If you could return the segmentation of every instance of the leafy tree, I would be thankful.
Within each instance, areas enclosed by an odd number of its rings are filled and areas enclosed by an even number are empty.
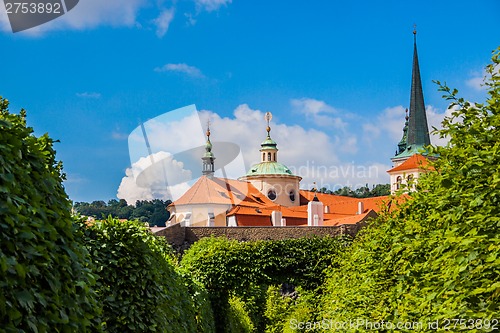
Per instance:
[[[195,315],[199,311],[194,308],[194,303],[184,279],[176,270],[172,250],[164,240],[153,235],[143,224],[136,221],[127,221],[123,222],[109,218],[89,226],[81,225],[81,229],[84,234],[83,241],[92,255],[94,272],[98,277],[95,288],[97,292],[102,309],[102,320],[106,332],[159,332],[186,333],[197,332],[198,322]],[[202,306],[199,301],[197,305]]]
[[[430,153],[439,155],[432,170],[419,179],[418,191],[409,193],[406,200],[398,199],[393,204],[401,203],[393,213],[384,214],[358,238],[340,262],[339,268],[332,269],[326,287],[323,313],[325,317],[340,321],[359,318],[367,318],[373,321],[419,321],[427,328],[428,323],[438,321],[441,328],[446,323],[445,319],[465,319],[462,323],[451,330],[492,331],[492,319],[498,319],[500,311],[500,168],[500,81],[500,49],[496,49],[487,70],[489,77],[485,82],[489,96],[485,104],[471,103],[457,97],[457,91],[440,85],[440,89],[446,93],[445,98],[452,101],[451,106],[456,107],[451,116],[443,121],[443,130],[437,132],[442,136],[447,136],[450,140],[446,147],[430,147]]]
[[[34,137],[32,128],[26,126],[26,112],[22,109],[19,115],[11,114],[8,109],[8,101],[0,97],[0,295],[0,319],[2,332],[87,332],[98,308],[92,289],[94,278],[87,266],[89,265],[88,253],[75,237],[76,233],[70,213],[70,203],[62,185],[64,177],[61,163],[56,161],[53,146],[54,141],[46,134],[40,137]]]
[[[107,204],[103,201],[93,201],[92,203],[80,202],[76,202],[74,205],[75,210],[79,213],[85,216],[91,216],[98,219],[110,216],[122,219],[134,219],[143,222],[147,222],[152,226],[164,226],[170,215],[166,208],[171,202],[170,200],[166,201],[155,199],[151,201],[145,200],[141,201],[137,201],[135,206],[126,204],[128,203],[123,199],[119,201],[115,199],[110,199]]]

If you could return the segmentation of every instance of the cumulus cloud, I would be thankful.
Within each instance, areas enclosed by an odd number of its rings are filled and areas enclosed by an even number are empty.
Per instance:
[[[138,200],[144,200],[161,199],[165,200],[178,198],[181,195],[189,188],[189,182],[192,177],[192,172],[185,169],[183,163],[174,159],[172,155],[166,152],[159,152],[139,159],[131,168],[127,168],[125,177],[123,177],[118,189],[117,196],[120,199],[125,199],[128,204],[134,204]]]
[[[163,10],[160,14],[154,21],[155,24],[157,29],[156,28],[156,33],[159,38],[163,37],[167,32],[171,22],[173,20],[174,16],[174,10],[173,8],[171,9]]]
[[[174,64],[175,63],[170,63],[160,67],[156,67],[153,71],[160,72],[175,72],[183,74],[187,74],[185,75],[196,78],[203,78],[204,76],[200,69],[197,68],[193,66],[188,65],[184,63],[180,63]]]
[[[334,115],[340,113],[335,108],[322,101],[310,98],[302,98],[300,99],[292,99],[290,102],[295,111],[305,115],[307,119],[312,120],[316,125],[324,127],[332,127],[338,129],[345,129],[347,124],[339,117]]]
[[[160,168],[152,169],[146,181],[142,178],[137,186],[137,174],[147,167],[148,159],[146,154],[133,160],[140,160],[128,169],[119,190],[119,197],[131,202],[141,199],[176,197],[184,192],[201,174],[202,160],[205,141],[203,124],[210,120],[211,136],[215,158],[216,176],[225,176],[234,179],[244,175],[250,166],[260,162],[260,145],[267,135],[263,111],[251,108],[248,104],[241,104],[235,108],[231,116],[223,117],[209,110],[204,110],[181,117],[172,117],[167,121],[159,117],[148,122],[146,129],[153,154],[170,152],[170,159],[166,158],[164,169],[168,170],[167,175],[179,173],[179,179],[168,179],[167,184],[174,184],[174,189],[168,193],[163,181],[165,172]],[[401,105],[382,110],[378,116],[371,120],[367,119],[360,132],[346,130],[346,134],[338,134],[334,131],[284,124],[276,114],[271,123],[271,136],[278,144],[278,160],[290,168],[293,173],[302,177],[301,188],[311,189],[315,181],[318,187],[334,190],[340,187],[349,186],[354,189],[369,184],[387,183],[389,178],[385,171],[391,168],[390,157],[402,135],[405,111]],[[451,110],[443,112],[428,105],[427,114],[430,128],[434,126],[439,128],[444,115],[451,115]],[[238,145],[241,150],[241,156],[232,161],[233,157],[228,158],[227,152],[221,142],[228,142]],[[310,103],[310,113],[319,112],[324,109],[335,109],[330,105]],[[446,144],[445,140],[432,137],[433,144]],[[129,142],[144,140],[139,137],[129,136]],[[358,151],[358,144],[364,147],[356,156],[347,154]],[[345,120],[346,128],[357,126]],[[164,158],[168,155],[154,155],[154,159]],[[366,146],[369,141],[373,146]]]

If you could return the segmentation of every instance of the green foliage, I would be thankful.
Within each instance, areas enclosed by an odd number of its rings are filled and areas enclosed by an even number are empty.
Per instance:
[[[175,261],[172,255],[172,250],[164,240],[153,235],[139,222],[129,221],[121,222],[110,217],[108,220],[99,222],[87,227],[81,226],[84,233],[84,241],[93,259],[93,267],[98,278],[95,288],[102,308],[102,321],[107,332],[122,332],[126,331],[137,332],[196,332],[198,324],[193,302],[186,285],[186,281],[176,271],[174,267]]]
[[[218,332],[232,332],[226,330],[229,326],[227,314],[229,300],[233,297],[237,297],[245,303],[245,310],[257,331],[262,331],[265,327],[266,322],[262,315],[265,310],[265,292],[267,285],[285,283],[302,286],[306,289],[313,290],[322,284],[325,277],[324,270],[331,265],[336,255],[344,250],[349,243],[348,239],[327,237],[321,238],[307,238],[270,241],[240,242],[223,238],[210,237],[196,242],[184,255],[181,262],[182,269],[191,272],[194,278],[205,286],[210,294],[216,324]]]
[[[227,316],[225,331],[227,332],[250,333],[256,332],[254,325],[247,310],[245,306],[245,302],[237,296],[231,296],[228,301]]]
[[[88,255],[84,248],[76,241],[70,210],[70,204],[62,186],[63,176],[61,163],[56,162],[52,139],[46,134],[38,138],[33,135],[33,130],[26,125],[26,112],[22,109],[19,115],[9,113],[7,100],[0,97],[0,294],[0,319],[2,332],[86,332],[97,309],[91,287],[95,279],[87,267],[88,263]]]
[[[89,216],[99,219],[107,216],[111,216],[115,218],[137,220],[144,222],[148,222],[150,226],[165,226],[167,220],[169,219],[170,214],[165,208],[172,202],[169,200],[165,201],[157,199],[150,201],[147,200],[137,201],[135,205],[127,205],[127,202],[123,199],[118,200],[114,199],[110,199],[107,204],[103,201],[93,201],[92,203],[82,202],[77,202],[73,205],[75,210],[82,215]]]
[[[456,318],[468,320],[475,319],[487,320],[499,318],[500,310],[500,169],[500,82],[500,49],[494,52],[493,63],[486,68],[490,76],[485,84],[489,90],[489,97],[485,104],[470,103],[456,96],[457,91],[441,86],[454,110],[451,117],[444,120],[443,130],[438,133],[449,138],[449,144],[445,147],[430,147],[430,153],[440,155],[433,165],[435,169],[419,179],[418,192],[412,192],[406,201],[392,214],[385,214],[359,237],[342,259],[341,266],[332,270],[325,288],[323,316],[341,321],[349,319],[365,318],[375,321],[384,320],[394,322],[420,321],[425,326],[430,322]],[[471,331],[491,331],[485,327],[481,328],[468,325]]]
[[[211,304],[210,295],[202,284],[193,279],[190,273],[176,266],[177,273],[182,276],[184,284],[187,288],[192,301],[197,327],[196,333],[215,333],[215,326],[214,317]]]
[[[381,184],[373,185],[371,190],[368,186],[368,183],[364,186],[360,187],[353,191],[349,186],[345,186],[334,191],[328,190],[325,186],[317,191],[320,193],[333,194],[342,196],[346,196],[358,198],[364,198],[381,196],[390,195],[390,184]],[[316,189],[312,189],[312,191],[316,191]]]
[[[264,316],[267,320],[267,325],[265,329],[265,333],[273,333],[296,332],[306,331],[299,323],[316,322],[315,315],[319,297],[315,291],[304,291],[301,287],[297,287],[293,295],[282,296],[279,288],[275,286],[269,286],[267,293],[267,301]],[[312,330],[306,330],[309,332]]]

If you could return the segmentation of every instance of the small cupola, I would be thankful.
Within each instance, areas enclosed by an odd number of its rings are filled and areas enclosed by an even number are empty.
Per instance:
[[[265,117],[266,122],[267,120],[267,125],[266,132],[267,130],[267,135],[266,139],[262,142],[260,151],[261,153],[261,162],[277,162],[277,143],[270,137],[270,133],[271,129],[270,126],[270,122],[272,118],[272,114],[270,112],[266,112]]]

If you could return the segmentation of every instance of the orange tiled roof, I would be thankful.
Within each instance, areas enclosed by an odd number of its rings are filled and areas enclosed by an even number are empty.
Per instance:
[[[197,204],[218,204],[235,205],[239,204],[243,205],[256,207],[263,206],[271,206],[276,205],[261,193],[252,185],[245,181],[241,181],[222,178],[209,178],[202,175],[194,185],[189,189],[178,199],[171,204],[171,206]]]
[[[349,216],[348,217],[333,219],[325,219],[323,225],[328,226],[337,226],[345,224],[354,224],[366,221],[367,219],[371,217],[373,218],[377,217],[377,213],[373,210],[372,211],[371,209],[366,212],[361,214]]]
[[[393,172],[409,170],[416,169],[424,169],[429,163],[429,162],[426,157],[425,157],[420,154],[415,154],[411,156],[411,157],[401,164],[387,171],[388,173]]]

